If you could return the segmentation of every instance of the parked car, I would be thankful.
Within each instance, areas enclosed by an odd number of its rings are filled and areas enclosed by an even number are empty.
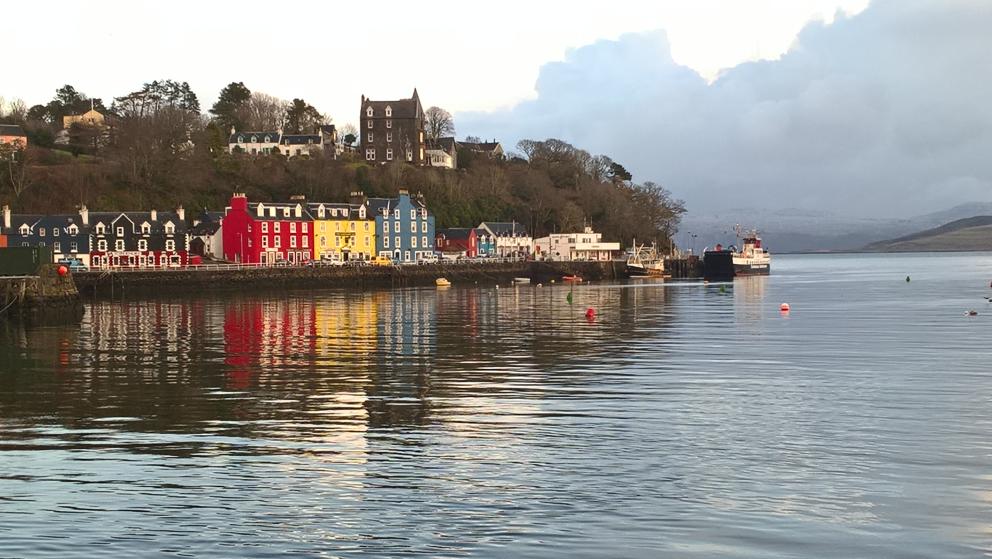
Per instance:
[[[370,265],[385,266],[389,266],[393,264],[392,260],[387,256],[374,256],[370,261]]]
[[[65,265],[71,272],[83,272],[88,271],[87,266],[83,264],[81,260],[77,258],[66,258],[58,261],[57,264],[61,265]]]

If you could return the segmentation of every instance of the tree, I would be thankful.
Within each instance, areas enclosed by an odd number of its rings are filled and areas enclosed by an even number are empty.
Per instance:
[[[357,139],[358,131],[356,126],[350,123],[342,126],[340,131],[339,131],[342,135],[342,139],[345,145],[351,147],[356,143]]]
[[[10,188],[16,198],[19,198],[22,193],[34,183],[34,177],[30,170],[36,158],[34,148],[26,148],[18,143],[5,143],[0,145],[0,181]]]
[[[75,107],[80,102],[86,99],[86,97],[77,92],[72,85],[67,84],[56,91],[55,100],[59,102],[64,107]]]
[[[318,110],[301,99],[295,98],[286,109],[285,118],[285,132],[291,134],[296,134],[311,133],[319,127],[323,123],[324,119]]]
[[[215,122],[224,130],[234,127],[240,130],[245,126],[245,110],[252,95],[251,91],[241,82],[232,82],[221,90],[218,99],[209,112],[214,115]]]
[[[632,174],[625,169],[624,166],[616,162],[611,162],[608,169],[607,175],[614,184],[632,181]]]
[[[466,137],[464,141],[467,143],[482,143],[482,141],[480,137],[471,135]],[[527,141],[529,140],[524,140]]]
[[[25,122],[28,110],[25,102],[21,99],[15,99],[8,104],[7,114],[6,117],[16,123],[20,124]]]
[[[455,131],[454,123],[452,115],[447,111],[437,106],[432,106],[425,111],[425,126],[427,137],[435,141],[442,137],[453,135]]]
[[[274,96],[259,92],[253,92],[248,102],[246,116],[244,124],[245,130],[256,131],[275,131],[283,127],[289,103]]]

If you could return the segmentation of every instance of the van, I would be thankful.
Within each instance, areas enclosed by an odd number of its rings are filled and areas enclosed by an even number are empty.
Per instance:
[[[370,263],[376,266],[389,266],[393,264],[391,259],[387,256],[376,256],[371,258]]]

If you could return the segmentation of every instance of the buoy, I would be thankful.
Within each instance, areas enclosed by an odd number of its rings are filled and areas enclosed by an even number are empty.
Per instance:
[[[57,270],[59,276],[65,276],[68,272],[68,268],[64,265],[60,265]]]
[[[719,289],[719,291],[721,294],[725,294],[726,292],[725,286],[721,285]]]
[[[969,310],[966,314],[969,316],[977,316],[978,314],[979,313],[975,310]]]
[[[586,311],[585,315],[587,319],[594,319],[596,316],[596,311],[592,307],[588,307]]]
[[[499,289],[499,285],[497,283],[496,288],[497,289]]]
[[[543,287],[544,286],[540,283],[538,283],[537,286],[537,287],[541,288],[539,287]]]
[[[782,303],[780,306],[780,311],[784,312],[788,312],[792,309],[788,303]]]
[[[549,283],[554,284],[555,282],[555,280],[553,279],[549,281],[551,282]]]
[[[911,281],[910,276],[906,276],[905,282],[910,282]]]

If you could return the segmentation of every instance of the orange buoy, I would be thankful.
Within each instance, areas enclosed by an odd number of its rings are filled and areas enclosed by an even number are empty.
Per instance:
[[[780,311],[784,312],[788,312],[792,309],[788,303],[782,303],[780,306]]]
[[[595,319],[596,315],[596,311],[592,307],[588,307],[586,311],[585,315],[587,319]]]
[[[64,265],[60,265],[57,270],[59,276],[65,276],[68,272],[68,268]]]

